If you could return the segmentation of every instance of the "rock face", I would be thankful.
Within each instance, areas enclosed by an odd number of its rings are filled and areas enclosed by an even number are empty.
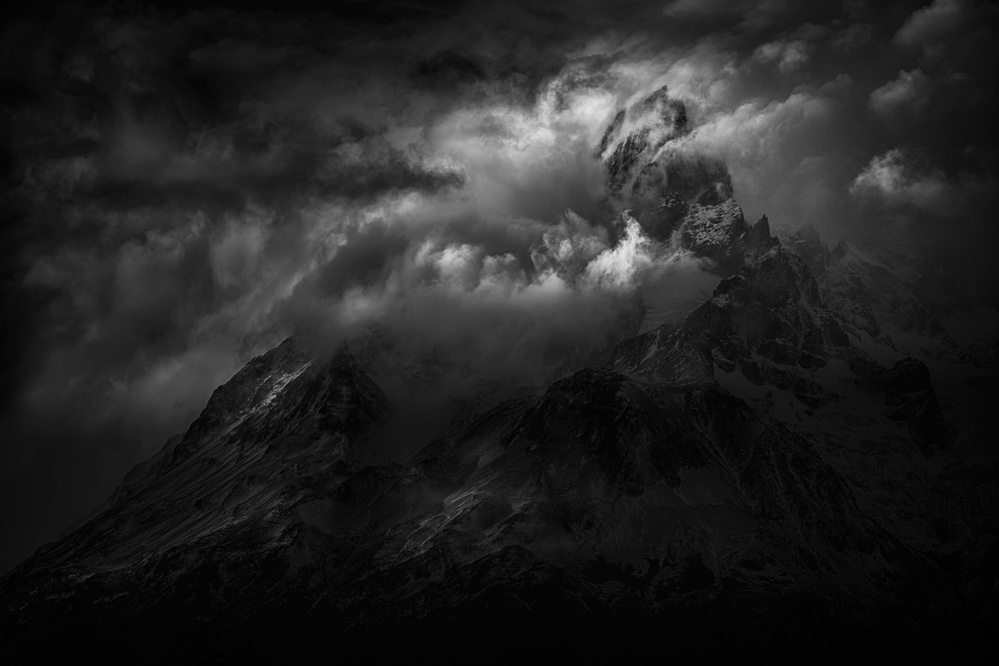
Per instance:
[[[686,109],[681,101],[669,98],[667,89],[663,87],[645,100],[620,112],[608,128],[601,142],[598,156],[603,157],[608,176],[609,203],[612,210],[637,220],[645,234],[655,240],[689,252],[706,260],[717,274],[724,277],[740,269],[746,256],[770,247],[773,243],[766,215],[754,225],[747,224],[742,210],[733,197],[731,179],[727,167],[718,160],[691,151],[681,141],[689,131]]]
[[[79,654],[142,663],[260,663],[361,655],[453,658],[490,651],[524,654],[546,644],[554,656],[619,657],[653,648],[674,656],[744,654],[799,648],[829,651],[871,640],[898,649],[983,642],[999,616],[995,582],[997,492],[994,477],[939,463],[953,437],[926,363],[913,357],[882,364],[876,351],[889,348],[882,302],[841,284],[867,285],[864,270],[807,237],[782,243],[771,236],[767,218],[748,226],[722,167],[684,155],[670,144],[688,131],[686,111],[663,90],[616,116],[598,148],[607,165],[613,206],[631,209],[648,235],[704,259],[719,275],[713,294],[681,321],[619,342],[607,359],[567,374],[542,390],[500,394],[457,415],[450,426],[407,461],[383,461],[370,450],[393,407],[348,346],[321,360],[290,340],[256,359],[214,393],[199,418],[152,459],[133,470],[95,518],[57,543],[45,547],[0,581],[3,662],[27,663]],[[956,504],[977,508],[975,529],[952,526]],[[430,365],[413,369],[414,378],[432,374]]]
[[[884,375],[885,393],[885,404],[888,418],[894,421],[905,423],[913,439],[925,455],[930,455],[935,451],[946,447],[948,439],[948,428],[944,420],[926,365],[918,360],[910,357],[899,361]]]
[[[920,279],[917,269],[911,265],[912,260],[900,254],[863,248],[842,242],[831,250],[825,246],[814,229],[804,228],[787,238],[787,246],[804,259],[814,275],[825,300],[838,312],[845,328],[855,339],[856,345],[879,357],[884,362],[898,360],[907,355],[912,355],[950,362],[967,362],[971,359],[959,346],[933,311],[920,297],[915,285]]]
[[[608,128],[601,142],[598,156],[604,159],[607,172],[611,207],[616,211],[630,210],[649,237],[666,242],[678,231],[683,242],[695,245],[700,242],[716,249],[726,232],[714,229],[736,226],[728,235],[746,231],[741,211],[732,199],[731,179],[724,164],[716,160],[683,150],[678,140],[689,132],[686,108],[681,101],[669,98],[667,88],[663,87],[644,100],[620,112]]]
[[[692,313],[681,328],[672,333],[657,330],[622,344],[610,361],[613,366],[660,380],[667,378],[667,371],[695,383],[713,382],[715,368],[726,373],[739,372],[754,384],[774,386],[779,389],[799,388],[811,382],[809,375],[826,365],[831,357],[838,354],[849,355],[848,340],[837,319],[821,299],[815,280],[802,260],[779,245],[767,242],[765,251],[757,250],[738,273],[721,281],[710,300]]]

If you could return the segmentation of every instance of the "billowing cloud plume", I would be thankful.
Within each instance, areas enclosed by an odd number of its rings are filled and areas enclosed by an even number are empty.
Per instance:
[[[912,206],[932,212],[945,212],[951,194],[943,174],[939,171],[926,166],[919,166],[914,157],[900,149],[893,149],[874,157],[852,183],[850,190],[855,196],[875,196],[889,206]]]
[[[930,48],[950,37],[964,25],[969,15],[967,3],[963,0],[934,0],[931,4],[917,10],[910,15],[899,29],[894,38],[897,43],[904,45],[920,45],[926,48]]]
[[[931,87],[931,83],[921,70],[915,69],[909,72],[900,71],[897,78],[872,91],[870,95],[870,105],[875,112],[889,119],[900,113],[913,112],[918,112],[928,103]]]
[[[809,60],[808,44],[802,40],[793,40],[789,41],[782,41],[770,42],[760,46],[754,54],[756,59],[765,63],[775,62],[781,73],[790,74],[802,68]]]

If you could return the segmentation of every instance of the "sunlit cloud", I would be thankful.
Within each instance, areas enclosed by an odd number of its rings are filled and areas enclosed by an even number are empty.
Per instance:
[[[921,70],[916,69],[911,71],[900,71],[897,78],[872,91],[870,95],[870,106],[877,113],[889,119],[899,113],[920,111],[928,102],[932,84]]]
[[[908,205],[934,212],[943,212],[946,208],[951,193],[944,176],[939,170],[919,166],[911,154],[896,148],[874,157],[854,180],[850,189],[851,194],[860,197],[876,197],[889,206],[901,206]]]

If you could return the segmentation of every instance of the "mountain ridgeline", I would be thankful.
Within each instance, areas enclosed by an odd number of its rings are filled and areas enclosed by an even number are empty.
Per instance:
[[[686,109],[664,89],[617,114],[597,149],[607,168],[610,206],[617,216],[632,215],[649,237],[702,258],[719,279],[712,295],[680,321],[619,342],[605,363],[575,369],[540,391],[501,390],[479,404],[466,405],[447,429],[405,461],[378,456],[371,443],[394,409],[352,343],[321,359],[293,338],[254,360],[215,392],[191,428],[131,472],[97,516],[59,541],[44,547],[0,581],[0,630],[4,663],[97,654],[112,662],[237,663],[351,655],[436,656],[446,661],[485,655],[619,656],[652,648],[670,656],[842,650],[868,643],[897,650],[981,646],[994,640],[999,602],[996,572],[999,504],[993,452],[955,406],[972,386],[994,386],[994,371],[968,357],[909,284],[864,250],[843,244],[831,251],[806,230],[781,241],[772,235],[767,218],[747,224],[723,164],[684,151],[677,140],[690,131]]]

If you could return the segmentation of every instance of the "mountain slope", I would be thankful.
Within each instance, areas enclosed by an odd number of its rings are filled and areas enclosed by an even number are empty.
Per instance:
[[[40,552],[3,581],[5,630],[19,637],[8,656],[22,660],[48,653],[53,630],[93,644],[125,629],[141,644],[184,634],[188,642],[162,654],[166,661],[201,658],[215,649],[247,659],[298,648],[308,653],[329,639],[346,649],[378,649],[390,633],[441,636],[456,624],[466,638],[513,627],[537,637],[533,625],[585,633],[602,626],[640,638],[666,634],[679,652],[702,649],[709,633],[723,630],[748,650],[777,645],[825,645],[860,634],[912,639],[906,621],[925,628],[961,605],[932,581],[932,566],[884,528],[856,497],[849,480],[822,458],[821,447],[729,393],[715,378],[719,368],[752,367],[761,383],[789,381],[789,366],[809,371],[830,358],[818,295],[804,265],[775,246],[718,288],[717,295],[671,334],[658,331],[622,343],[608,368],[588,368],[554,383],[540,398],[527,394],[501,403],[425,447],[407,464],[376,464],[364,452],[364,440],[388,411],[383,396],[345,349],[324,364],[309,361],[292,341],[255,360],[216,393],[185,435],[128,478],[104,512],[58,545]],[[927,410],[919,378],[910,372],[888,388],[895,410]],[[766,607],[772,626],[757,628],[756,607]],[[913,594],[923,594],[919,612],[906,607]]]

